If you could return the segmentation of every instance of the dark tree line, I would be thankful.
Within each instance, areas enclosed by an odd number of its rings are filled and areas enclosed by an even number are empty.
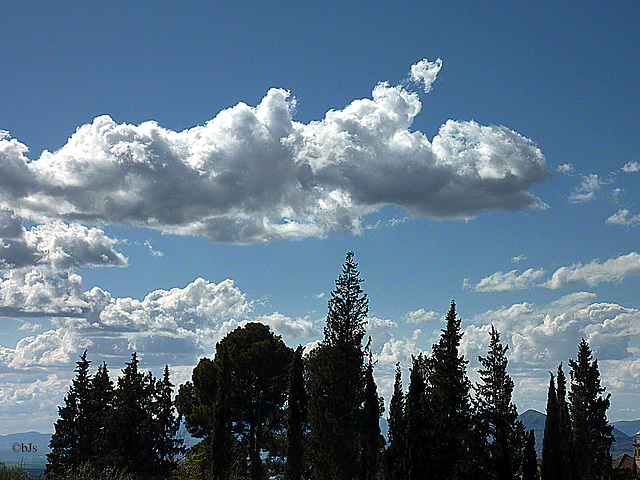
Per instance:
[[[176,438],[179,426],[179,421],[172,398],[173,389],[167,365],[161,379],[157,379],[149,372],[145,374],[138,369],[138,359],[135,352],[115,384],[110,380],[107,366],[104,362],[93,376],[89,373],[90,362],[85,351],[77,363],[76,375],[64,400],[64,406],[59,407],[59,418],[54,425],[54,431],[50,443],[51,451],[48,455],[47,476],[51,478],[64,478],[69,471],[90,465],[97,468],[114,468],[134,475],[139,478],[167,478],[173,468],[176,458],[182,451],[182,441]]]
[[[81,358],[52,440],[51,472],[88,461],[112,465],[142,477],[227,480],[281,478],[285,480],[423,480],[489,480],[540,480],[533,430],[526,433],[512,400],[514,383],[508,373],[507,346],[501,343],[499,332],[491,326],[487,355],[479,357],[479,382],[472,384],[467,375],[467,361],[459,351],[463,333],[455,302],[451,302],[445,326],[431,353],[414,355],[406,393],[399,364],[396,368],[393,395],[389,403],[387,443],[381,433],[379,421],[385,410],[374,379],[375,364],[365,335],[369,304],[355,259],[350,251],[330,297],[323,340],[305,356],[302,345],[293,351],[263,323],[249,323],[229,333],[217,344],[214,359],[202,358],[194,369],[191,380],[181,386],[173,404],[168,373],[159,381],[138,371],[135,353],[114,389],[104,364],[91,378],[85,353]],[[577,360],[571,361],[571,388],[568,394],[562,366],[550,383],[541,480],[561,479],[578,480],[611,479],[611,430],[605,418],[610,399],[602,397],[597,361],[593,361],[587,342],[580,343]],[[180,445],[174,441],[178,423],[173,411],[174,403],[190,434],[203,440],[189,450],[177,465],[173,461]],[[590,455],[588,461],[575,455],[577,449]]]

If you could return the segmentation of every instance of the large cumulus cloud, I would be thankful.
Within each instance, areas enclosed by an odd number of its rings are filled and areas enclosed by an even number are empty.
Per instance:
[[[483,126],[471,121],[447,121],[431,141],[421,132],[410,129],[422,106],[418,95],[402,87],[381,83],[374,88],[371,99],[355,100],[341,110],[330,110],[323,119],[305,124],[293,120],[295,100],[286,90],[272,88],[255,108],[242,103],[221,112],[204,125],[176,133],[149,121],[138,125],[118,124],[106,115],[96,118],[92,123],[81,126],[58,152],[44,152],[36,161],[27,159],[27,147],[6,135],[0,139],[0,206],[10,206],[28,218],[102,222],[144,226],[172,232],[208,236],[217,241],[248,243],[291,238],[321,237],[335,229],[360,232],[361,217],[386,205],[397,205],[413,214],[438,219],[470,218],[488,209],[519,209],[541,204],[529,189],[548,175],[544,156],[532,141],[503,126]],[[439,70],[440,62],[429,78],[430,86]]]

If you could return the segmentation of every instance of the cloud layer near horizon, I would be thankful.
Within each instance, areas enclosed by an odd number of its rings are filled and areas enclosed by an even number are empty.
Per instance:
[[[303,124],[292,119],[296,101],[286,90],[272,88],[256,108],[242,103],[222,111],[206,124],[176,133],[149,121],[138,125],[118,124],[107,116],[97,117],[92,123],[80,126],[61,149],[53,153],[46,151],[36,160],[27,159],[27,146],[5,134],[0,136],[0,207],[10,207],[23,216],[36,221],[55,219],[143,226],[182,234],[207,236],[218,242],[246,243],[324,236],[336,229],[359,233],[361,216],[392,204],[414,215],[437,219],[467,219],[490,209],[521,209],[542,204],[529,190],[548,176],[545,157],[532,141],[503,126],[483,126],[471,121],[446,121],[432,141],[411,127],[422,106],[418,95],[402,87],[380,82],[373,90],[371,99],[355,100],[341,110],[330,110],[322,120]],[[420,62],[412,67],[412,78],[429,90],[443,62]]]

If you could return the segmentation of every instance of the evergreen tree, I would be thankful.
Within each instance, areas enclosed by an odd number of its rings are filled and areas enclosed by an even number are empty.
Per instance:
[[[168,365],[165,365],[162,379],[157,382],[154,394],[155,399],[154,406],[154,423],[155,427],[154,448],[156,455],[158,464],[155,473],[162,477],[166,477],[175,465],[175,460],[178,454],[183,451],[182,445],[183,441],[177,437],[180,424],[180,420],[175,411],[175,407],[172,399],[173,389],[173,385],[170,380],[170,374]]]
[[[559,433],[560,449],[562,458],[561,462],[562,466],[562,478],[565,480],[571,480],[573,475],[573,467],[574,457],[571,442],[572,430],[566,390],[566,377],[563,370],[561,361],[558,367],[556,379],[557,389],[557,406],[559,425]]]
[[[93,450],[93,458],[92,462],[100,466],[106,466],[106,458],[110,456],[111,446],[106,439],[105,424],[105,420],[110,414],[112,407],[112,403],[114,392],[114,387],[113,383],[110,379],[106,363],[104,362],[98,368],[92,380],[90,410],[91,421],[95,427],[92,440]]]
[[[60,474],[67,468],[80,465],[92,459],[92,446],[95,433],[94,422],[90,406],[92,399],[91,377],[89,373],[89,362],[86,349],[77,363],[76,376],[73,380],[68,393],[65,398],[65,405],[59,408],[59,418],[54,425],[55,430],[50,442],[51,452],[47,455],[48,459],[47,473]]]
[[[134,352],[130,361],[122,371],[122,375],[118,380],[113,400],[113,408],[106,422],[105,427],[108,441],[111,446],[111,451],[106,461],[111,465],[138,476],[150,476],[157,466],[157,458],[154,451],[154,440],[155,432],[152,405],[152,401],[155,388],[155,380],[150,372],[146,375],[139,371],[137,354]]]
[[[385,441],[380,429],[380,418],[384,408],[382,398],[377,395],[377,387],[373,375],[373,362],[370,357],[365,374],[365,396],[362,414],[363,415],[362,428],[363,445],[362,452],[362,480],[374,480],[379,476],[381,452]]]
[[[385,453],[385,471],[387,480],[404,480],[405,476],[403,467],[404,463],[406,443],[406,434],[405,397],[403,390],[402,379],[402,371],[398,362],[396,365],[394,387],[393,394],[389,406],[388,429],[389,445]]]
[[[610,404],[610,395],[602,396],[605,390],[600,383],[600,375],[597,361],[592,358],[591,350],[584,338],[580,342],[576,361],[569,359],[571,380],[571,390],[569,394],[572,426],[573,449],[580,451],[580,461],[574,462],[574,479],[579,480],[597,480],[610,478],[612,471],[610,448],[613,441],[612,426],[608,424],[606,412]]]
[[[229,356],[226,346],[220,347],[220,365],[217,391],[215,405],[213,411],[213,430],[211,444],[211,454],[212,476],[213,480],[226,480],[230,478],[232,459],[233,439],[231,429],[231,407],[230,394],[232,386],[231,373],[231,368]]]
[[[563,480],[562,447],[560,433],[560,421],[556,389],[553,375],[550,371],[550,381],[549,385],[544,434],[543,441],[541,474],[542,472],[542,480]]]
[[[490,333],[490,343],[487,357],[478,356],[482,367],[479,371],[481,381],[476,388],[476,411],[477,419],[482,425],[481,431],[485,436],[482,443],[488,442],[489,461],[485,473],[498,480],[512,480],[521,463],[521,439],[519,435],[517,419],[518,415],[516,407],[512,402],[514,383],[507,372],[508,361],[506,355],[508,347],[500,343],[500,335],[492,325]]]
[[[412,367],[410,371],[410,381],[406,401],[406,434],[405,459],[403,463],[403,469],[408,480],[419,480],[424,478],[430,470],[430,457],[433,439],[433,432],[430,421],[432,417],[428,407],[426,379],[427,375],[427,358],[422,354],[412,357]]]
[[[539,478],[537,463],[537,456],[535,446],[535,434],[532,428],[526,435],[523,453],[522,466],[522,480],[539,480]]]
[[[307,399],[304,384],[304,377],[303,358],[304,346],[299,346],[295,352],[289,373],[289,392],[287,406],[287,433],[286,460],[284,476],[285,480],[302,480],[305,471],[304,464],[304,447],[303,445],[306,421],[307,405]]]
[[[308,362],[309,368],[309,409],[310,439],[314,477],[322,479],[356,479],[361,473],[361,459],[362,441],[360,424],[362,406],[364,401],[365,381],[364,351],[362,346],[368,310],[368,300],[360,285],[363,281],[353,259],[353,253],[349,252],[328,304],[328,313],[324,330],[324,338],[320,345],[310,353]]]
[[[473,459],[468,456],[472,440],[470,397],[470,383],[466,374],[466,362],[463,356],[459,355],[459,348],[462,335],[460,318],[456,315],[456,303],[452,300],[450,309],[446,317],[446,325],[438,342],[433,347],[433,353],[430,359],[429,379],[430,387],[429,394],[435,431],[439,434],[435,437],[432,451],[436,461],[430,466],[432,479],[451,480],[468,477],[475,474],[469,471]]]

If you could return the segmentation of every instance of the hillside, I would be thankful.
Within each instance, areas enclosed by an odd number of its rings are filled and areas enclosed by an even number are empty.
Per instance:
[[[614,444],[613,442],[610,452],[613,458],[615,458],[625,453],[633,456],[633,444],[634,438],[617,427],[622,423],[622,427],[629,431],[636,427],[630,424],[640,424],[640,421],[633,422],[614,422],[613,425]],[[518,417],[523,423],[527,430],[534,429],[536,440],[536,451],[539,457],[542,452],[542,441],[544,434],[544,428],[546,419],[546,415],[535,410],[528,410]]]

